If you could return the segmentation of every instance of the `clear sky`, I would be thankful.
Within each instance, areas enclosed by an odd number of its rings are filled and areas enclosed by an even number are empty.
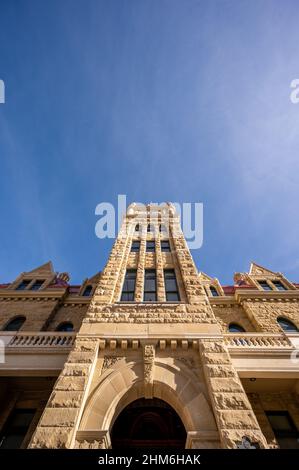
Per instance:
[[[298,234],[299,176],[299,106],[290,101],[290,82],[299,76],[299,1],[235,0],[0,0],[0,77],[6,85],[6,104],[0,104],[0,207],[1,213],[0,282],[9,282],[21,273],[52,259],[55,270],[70,272],[74,284],[104,268],[113,240],[99,240],[95,235],[95,206],[102,201],[116,203],[118,194],[126,194],[128,201],[149,202],[153,201],[204,202],[204,245],[192,253],[198,268],[226,284],[232,283],[233,272],[247,271],[251,260],[284,274],[291,280],[299,282]]]

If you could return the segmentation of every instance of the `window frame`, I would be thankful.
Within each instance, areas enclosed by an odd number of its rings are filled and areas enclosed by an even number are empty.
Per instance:
[[[266,292],[269,291],[273,291],[272,287],[271,286],[268,282],[268,281],[263,279],[261,280],[257,280],[257,282],[259,286],[262,290]],[[267,285],[267,288],[265,289],[262,284]]]
[[[154,253],[156,252],[155,241],[153,240],[146,240],[146,253]]]
[[[161,252],[164,253],[170,253],[171,251],[170,241],[168,240],[161,240],[160,243]],[[163,244],[167,244],[167,248],[166,250],[164,246],[163,248]]]
[[[22,279],[15,288],[15,290],[16,290],[20,291],[27,290],[31,283],[32,283],[33,279]],[[20,287],[24,284],[25,282],[25,286],[24,287]]]
[[[219,297],[220,295],[217,288],[215,286],[211,285],[209,286],[210,292],[212,297]]]
[[[157,300],[157,274],[155,269],[145,269],[144,272],[144,278],[143,297],[143,301],[146,302],[156,302]],[[147,285],[147,281],[154,281],[154,288],[148,288]],[[151,275],[152,273],[153,277],[154,278],[147,278],[147,276]],[[149,296],[153,295],[154,299],[147,298],[147,296],[151,297]]]
[[[120,298],[119,302],[133,302],[135,298],[136,284],[137,273],[137,269],[127,269],[125,273]],[[128,281],[134,281],[134,286],[133,290],[125,288],[126,283],[130,282]],[[132,299],[127,299],[123,298],[127,295],[129,298],[131,295]],[[127,276],[131,274],[134,274],[134,277],[131,278]]]
[[[91,284],[87,284],[84,288],[83,293],[82,291],[82,296],[85,297],[91,297],[92,295],[93,290],[93,286]],[[86,292],[89,288],[88,294],[86,294]]]
[[[176,274],[175,269],[164,269],[163,272],[164,279],[165,293],[165,297],[167,302],[180,302],[181,298]],[[174,281],[175,287],[175,289],[171,289],[167,287],[167,281]],[[176,295],[178,299],[169,299],[168,296],[175,295]],[[173,277],[171,277],[167,278],[166,275],[170,273],[173,273]]]
[[[277,290],[282,292],[288,290],[287,288],[281,280],[277,279],[271,281],[274,286]],[[281,288],[277,287],[277,284],[281,286]]]
[[[33,283],[31,285],[29,289],[29,290],[33,291],[37,291],[42,289],[42,286],[45,284],[46,280],[47,279],[35,279]],[[39,285],[39,287],[38,288],[34,288],[35,285]]]

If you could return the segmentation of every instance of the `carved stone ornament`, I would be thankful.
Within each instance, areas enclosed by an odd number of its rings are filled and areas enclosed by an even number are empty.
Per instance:
[[[240,449],[259,449],[260,447],[258,443],[256,442],[252,443],[250,439],[246,436],[243,436],[241,442],[237,443],[237,448]]]
[[[76,448],[81,449],[105,449],[105,446],[104,439],[99,439],[101,440],[94,440],[90,441],[86,440],[80,441],[76,441]]]
[[[144,377],[145,397],[148,398],[152,398],[153,388],[154,365],[155,355],[155,349],[154,345],[145,345],[143,349],[144,367]]]
[[[110,356],[106,355],[108,356],[104,356],[104,359],[102,368],[102,372],[103,372],[107,369],[111,367],[118,361],[124,358],[122,357],[124,356]]]
[[[193,369],[194,369],[195,365],[195,363],[194,358],[190,357],[179,357],[178,360],[185,364],[188,368]]]

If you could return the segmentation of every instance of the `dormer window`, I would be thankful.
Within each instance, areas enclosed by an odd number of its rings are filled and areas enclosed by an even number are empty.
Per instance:
[[[259,280],[261,281],[257,281],[261,288],[266,291],[271,291],[272,289],[271,287],[266,280]]]
[[[287,289],[281,281],[277,280],[273,280],[272,282],[277,289],[281,291],[287,290]]]
[[[16,287],[16,290],[23,290],[27,289],[29,285],[32,281],[33,280],[22,280],[20,284]]]
[[[44,284],[45,280],[36,280],[31,287],[30,290],[39,290],[42,286]]]
[[[217,290],[214,286],[210,286],[210,291],[212,296],[215,297],[219,296],[219,294]]]
[[[84,290],[82,295],[87,297],[91,296],[92,292],[92,285],[87,285]]]

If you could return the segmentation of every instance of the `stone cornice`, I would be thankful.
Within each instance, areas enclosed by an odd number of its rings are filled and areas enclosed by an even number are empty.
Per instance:
[[[269,301],[273,300],[278,301],[288,301],[292,300],[297,301],[299,300],[299,290],[295,290],[279,291],[264,291],[248,289],[244,289],[240,290],[236,289],[235,296],[236,302],[240,303],[247,300],[252,301]]]
[[[234,296],[219,296],[217,297],[209,297],[209,302],[211,306],[212,307],[223,306],[227,307],[231,305],[238,305],[238,302]]]
[[[48,289],[40,291],[32,291],[28,290],[20,291],[9,289],[0,290],[0,302],[3,301],[47,301],[49,300],[54,301],[58,300],[62,302],[65,306],[78,305],[89,305],[93,297],[76,296],[72,295],[68,295],[67,291],[64,287],[63,289]]]
[[[38,291],[33,291],[27,290],[21,291],[10,289],[0,289],[0,300],[39,300],[58,299],[62,299],[66,292],[66,288],[60,289],[49,289]]]

